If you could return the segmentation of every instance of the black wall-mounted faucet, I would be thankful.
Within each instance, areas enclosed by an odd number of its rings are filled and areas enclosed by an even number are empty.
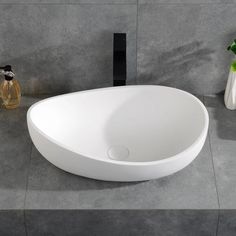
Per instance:
[[[121,86],[126,85],[127,71],[126,52],[126,33],[114,33],[113,42],[113,85],[116,86]]]

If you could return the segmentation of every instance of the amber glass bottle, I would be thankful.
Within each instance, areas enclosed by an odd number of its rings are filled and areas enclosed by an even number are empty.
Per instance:
[[[5,79],[0,85],[0,95],[3,103],[3,107],[4,107],[7,109],[12,109],[18,107],[20,103],[21,95],[21,91],[20,86],[17,80],[12,76],[8,76],[8,74],[5,74]],[[7,71],[11,71],[11,67],[9,68],[8,66]],[[4,71],[6,72],[5,68]]]

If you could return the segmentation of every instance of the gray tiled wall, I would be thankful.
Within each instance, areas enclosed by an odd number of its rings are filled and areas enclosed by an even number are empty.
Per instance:
[[[151,83],[173,86],[197,94],[210,94],[219,93],[224,89],[227,77],[230,60],[230,53],[226,51],[226,46],[236,35],[236,26],[234,20],[234,15],[236,15],[236,5],[232,4],[145,4],[139,6],[138,43],[138,83]]]
[[[110,86],[112,85],[112,37],[114,32],[128,32],[128,84],[161,84],[180,88],[201,95],[221,93],[225,87],[230,62],[233,56],[224,49],[236,35],[236,0],[121,0],[0,0],[0,64],[12,64],[19,80],[24,94],[57,94],[74,91]]]

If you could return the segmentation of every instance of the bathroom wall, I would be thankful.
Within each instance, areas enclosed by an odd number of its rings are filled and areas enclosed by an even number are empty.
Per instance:
[[[0,64],[12,64],[19,80],[24,94],[59,94],[67,92],[108,86],[112,86],[112,40],[114,32],[128,32],[128,84],[158,84],[176,87],[201,95],[221,93],[225,87],[230,61],[233,55],[226,51],[226,47],[236,36],[236,0],[86,0],[0,0]]]

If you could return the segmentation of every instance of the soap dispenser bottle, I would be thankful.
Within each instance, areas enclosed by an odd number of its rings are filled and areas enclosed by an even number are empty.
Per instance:
[[[5,76],[5,80],[0,84],[0,95],[2,99],[3,105],[6,109],[12,109],[18,107],[20,103],[21,95],[21,91],[20,86],[18,82],[14,77],[15,76],[10,65],[6,65],[5,67],[0,67],[0,73],[4,75]]]

